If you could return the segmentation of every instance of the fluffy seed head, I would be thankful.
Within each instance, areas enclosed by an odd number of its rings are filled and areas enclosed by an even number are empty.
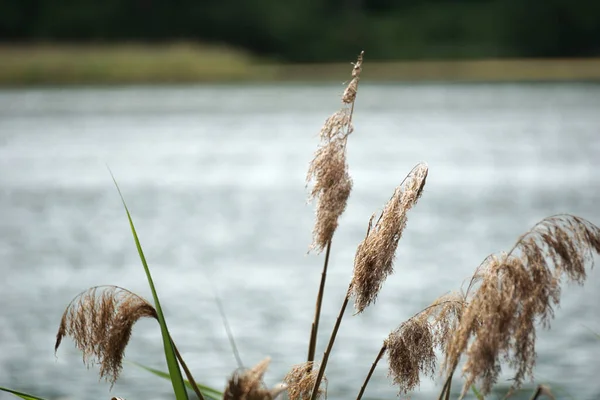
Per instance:
[[[288,398],[291,400],[307,400],[311,398],[312,391],[318,374],[318,365],[314,365],[313,362],[307,362],[293,366],[284,379],[287,386]],[[320,386],[317,398],[322,398],[324,391]],[[327,381],[325,377],[324,379],[325,383]]]
[[[263,360],[253,367],[244,371],[236,371],[229,380],[224,392],[223,400],[274,400],[286,387],[279,387],[270,391],[263,383],[263,377],[270,363],[270,356]]]
[[[114,385],[122,368],[122,361],[125,349],[131,336],[133,326],[141,317],[158,318],[153,306],[144,299],[125,289],[113,286],[91,288],[77,296],[69,305],[63,314],[57,335],[55,347],[55,353],[60,345],[64,336],[69,335],[74,340],[77,347],[82,351],[85,364],[89,366],[96,363],[100,364],[100,377],[105,379]]]
[[[509,366],[515,369],[513,388],[519,388],[526,377],[532,377],[536,358],[535,345],[537,321],[547,328],[560,301],[560,285],[563,278],[582,284],[586,277],[586,265],[593,265],[593,252],[600,253],[600,228],[583,219],[570,215],[559,215],[544,219],[519,238],[513,249],[506,253],[488,256],[477,269],[467,292],[468,302],[459,325],[448,346],[444,367],[449,372],[455,368],[461,355],[466,353],[467,359],[462,371],[465,377],[463,396],[476,380],[480,380],[482,394],[488,394],[501,373],[501,361],[508,361]]]
[[[424,163],[420,163],[412,170],[399,187],[395,191],[392,197],[386,205],[374,227],[371,219],[366,237],[359,245],[355,256],[353,276],[351,286],[351,292],[355,297],[355,308],[359,314],[369,305],[374,302],[387,276],[393,272],[393,263],[397,246],[407,222],[407,213],[417,202],[422,193],[428,172],[428,166]]]
[[[343,103],[348,104],[354,103],[356,96],[358,84],[360,78],[360,74],[362,70],[362,66],[364,51],[359,55],[356,63],[353,63],[352,79],[346,88],[343,95],[342,100]]]
[[[310,164],[307,176],[307,183],[314,182],[310,195],[310,200],[317,199],[316,221],[313,231],[313,240],[312,247],[318,251],[322,251],[331,240],[338,225],[338,219],[344,211],[352,188],[352,181],[349,174],[346,159],[346,146],[347,138],[353,131],[352,121],[353,105],[356,98],[359,77],[362,69],[362,52],[352,72],[353,79],[344,92],[342,108],[327,119],[320,132],[321,142]]]
[[[413,389],[420,384],[420,373],[430,376],[434,375],[435,369],[435,358],[434,345],[435,341],[432,333],[432,329],[426,318],[421,318],[417,317],[409,320],[404,323],[396,330],[390,334],[385,343],[387,349],[390,369],[390,374],[393,378],[394,384],[398,385],[401,393],[405,394]]]
[[[390,370],[389,374],[393,377],[394,384],[399,386],[401,394],[406,394],[420,384],[420,374],[433,378],[436,365],[435,347],[439,348],[443,353],[446,348],[446,343],[460,318],[464,303],[463,297],[457,293],[450,293],[437,299],[429,306],[399,326],[396,330],[391,333],[384,343],[388,356]]]

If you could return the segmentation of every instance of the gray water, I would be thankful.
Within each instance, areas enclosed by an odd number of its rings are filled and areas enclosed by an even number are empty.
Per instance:
[[[198,380],[221,389],[236,365],[212,294],[218,290],[246,366],[269,356],[273,359],[265,380],[270,384],[280,381],[291,365],[304,361],[323,255],[308,254],[314,211],[306,202],[305,174],[325,118],[338,108],[342,86],[276,85],[250,86],[149,87],[0,90],[0,385],[21,389],[47,398],[104,399],[119,396],[129,399],[170,399],[171,384],[127,364],[114,388],[97,377],[97,367],[87,370],[69,338],[54,357],[53,349],[56,331],[64,308],[77,293],[96,284],[116,284],[151,298],[118,195],[105,165],[113,170],[131,210],[174,338]],[[600,86],[583,84],[508,85],[361,85],[347,154],[355,188],[334,240],[318,352],[322,352],[350,278],[356,245],[362,240],[371,214],[379,210],[414,164],[426,160],[431,168],[423,197],[411,214],[397,253],[396,272],[386,282],[376,304],[357,317],[348,309],[328,369],[330,399],[353,398],[388,332],[443,293],[459,288],[486,255],[510,248],[518,236],[546,216],[567,211],[600,224]],[[599,332],[600,277],[595,269],[584,287],[568,285],[551,330],[538,332],[536,382],[551,384],[558,398],[599,399],[600,343],[590,330]],[[159,329],[153,321],[142,320],[135,327],[125,358],[166,371]],[[380,399],[397,397],[383,362],[376,371],[366,397]],[[434,398],[441,385],[426,379],[413,398]],[[510,386],[508,369],[500,385]]]

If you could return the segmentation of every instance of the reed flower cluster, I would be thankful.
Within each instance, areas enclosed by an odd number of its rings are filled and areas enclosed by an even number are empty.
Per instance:
[[[263,377],[267,369],[271,359],[268,357],[263,360],[253,367],[244,371],[236,371],[228,381],[227,385],[224,392],[223,400],[273,400],[287,388],[285,386],[269,389],[263,384]]]
[[[435,351],[436,347],[444,353],[449,338],[453,333],[460,319],[464,305],[463,296],[456,292],[452,292],[439,298],[422,311],[400,325],[397,329],[392,332],[384,342],[384,347],[388,354],[390,376],[394,377],[393,381],[399,388],[400,392],[405,394],[420,385],[420,374],[434,378],[435,374],[437,361]]]
[[[70,335],[83,355],[84,363],[89,366],[96,363],[100,365],[100,377],[109,380],[113,386],[122,369],[122,361],[125,349],[131,336],[133,325],[141,318],[158,318],[153,306],[143,298],[125,289],[114,286],[94,287],[79,294],[68,306],[62,316],[56,339],[55,352],[59,347],[64,336]]]
[[[410,172],[401,185],[397,188],[389,201],[384,208],[376,223],[372,226],[373,216],[369,222],[366,237],[358,246],[355,258],[353,275],[349,291],[355,296],[355,308],[358,313],[362,312],[366,307],[374,302],[387,276],[393,273],[393,264],[397,247],[407,223],[407,213],[415,205],[422,194],[428,172],[428,166],[424,163],[420,163]]]
[[[544,219],[519,238],[510,252],[490,256],[477,268],[467,292],[467,304],[459,325],[447,344],[448,349],[444,363],[446,371],[450,373],[456,368],[461,355],[465,355],[463,396],[473,382],[480,381],[483,395],[489,393],[498,378],[503,360],[515,370],[513,387],[518,389],[527,377],[532,378],[536,357],[535,344],[537,322],[548,329],[555,309],[560,304],[561,283],[565,280],[583,284],[586,278],[586,265],[593,265],[593,253],[600,253],[600,228],[581,218],[570,215],[558,215]]]
[[[565,282],[584,283],[595,254],[600,254],[600,228],[585,219],[565,213],[545,218],[520,237],[509,251],[490,255],[476,268],[466,291],[447,293],[398,326],[385,339],[356,398],[361,399],[380,360],[387,354],[390,375],[402,396],[420,386],[422,376],[434,378],[439,369],[445,380],[439,398],[449,400],[453,377],[463,357],[461,398],[474,385],[479,385],[482,394],[489,394],[506,364],[514,370],[513,389],[519,388],[525,380],[532,379],[537,356],[535,347],[538,327],[548,328],[561,299],[561,285]],[[377,218],[375,213],[369,221],[364,239],[357,245],[351,278],[338,315],[321,360],[315,361],[318,330],[332,240],[352,189],[346,156],[347,138],[353,131],[352,119],[363,65],[363,52],[353,65],[352,76],[342,95],[342,107],[327,119],[320,132],[320,142],[308,169],[307,184],[312,183],[310,198],[317,201],[312,249],[326,252],[310,335],[307,362],[293,366],[280,385],[270,389],[262,381],[271,360],[267,357],[249,370],[243,368],[220,302],[219,307],[235,355],[240,366],[227,381],[223,392],[210,391],[210,400],[273,400],[286,389],[290,400],[313,400],[326,397],[327,381],[325,371],[348,303],[353,297],[356,316],[375,303],[388,276],[393,273],[397,250],[408,221],[408,213],[417,203],[423,194],[429,171],[427,163],[418,163],[397,187]],[[63,313],[56,338],[55,353],[65,336],[70,336],[82,353],[85,365],[100,364],[99,374],[113,385],[121,372],[124,353],[132,333],[133,326],[140,318],[153,318],[159,322],[170,376],[177,400],[188,400],[179,365],[183,368],[189,384],[200,400],[205,398],[170,335],[130,213],[123,201],[133,235],[154,299],[154,305],[128,290],[115,286],[94,287],[83,292],[74,298]],[[539,386],[533,398],[553,395],[548,387]],[[437,353],[444,358],[438,366]]]
[[[306,362],[293,366],[291,370],[287,374],[284,379],[284,381],[287,386],[287,391],[289,399],[298,400],[306,400],[310,399],[315,382],[318,374],[318,370],[314,368],[313,362]],[[325,390],[319,387],[318,398],[323,397]]]
[[[360,75],[362,68],[363,56],[362,52],[352,70],[352,80],[345,89],[342,99],[342,108],[327,119],[320,132],[320,138],[321,142],[310,164],[307,176],[307,183],[314,182],[309,198],[317,200],[316,220],[313,232],[313,242],[312,247],[320,251],[326,248],[338,226],[338,219],[344,211],[352,188],[352,181],[349,174],[346,159],[346,150],[347,138],[353,131],[352,119]]]

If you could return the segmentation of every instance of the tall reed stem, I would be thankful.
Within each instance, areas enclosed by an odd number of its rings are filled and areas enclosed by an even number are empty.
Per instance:
[[[457,366],[457,364],[455,364],[447,378],[445,382],[441,392],[438,398],[438,400],[448,400],[450,396],[451,383],[453,375],[454,372]]]
[[[312,362],[314,361],[319,323],[324,292],[327,273],[329,259],[331,246],[331,239],[327,245],[324,264],[321,277],[320,285],[317,297],[316,303],[315,314],[311,329],[310,342],[309,341],[308,356],[307,361]]]
[[[387,347],[385,343],[380,350],[375,360],[372,365],[366,378],[361,388],[359,394],[358,392],[357,400],[361,399],[373,373],[378,363],[385,353],[387,349]]]
[[[189,369],[183,359],[178,349],[175,344],[171,337],[171,342],[173,346],[176,356],[184,371],[191,385],[199,400],[204,400],[204,397],[200,391]]]
[[[322,360],[320,366],[311,395],[310,400],[316,400],[319,391],[319,387],[323,377],[325,371],[329,356],[333,347],[339,328],[342,319],[347,305],[349,301],[350,291],[348,290],[347,292],[335,324],[327,347]]]

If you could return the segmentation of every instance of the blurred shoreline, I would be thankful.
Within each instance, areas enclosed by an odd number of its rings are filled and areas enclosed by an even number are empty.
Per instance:
[[[356,55],[348,54],[349,63],[304,64],[285,64],[257,58],[247,53],[226,47],[207,46],[188,43],[157,44],[153,45],[124,43],[120,44],[94,44],[90,45],[50,44],[0,44],[0,87],[13,87],[39,85],[90,85],[195,83],[268,82],[278,82],[339,81],[350,74],[350,63]],[[581,59],[502,59],[468,60],[369,62],[362,76],[372,81],[389,82],[501,82],[586,81],[600,81],[600,58]],[[368,48],[365,55],[368,60]]]

